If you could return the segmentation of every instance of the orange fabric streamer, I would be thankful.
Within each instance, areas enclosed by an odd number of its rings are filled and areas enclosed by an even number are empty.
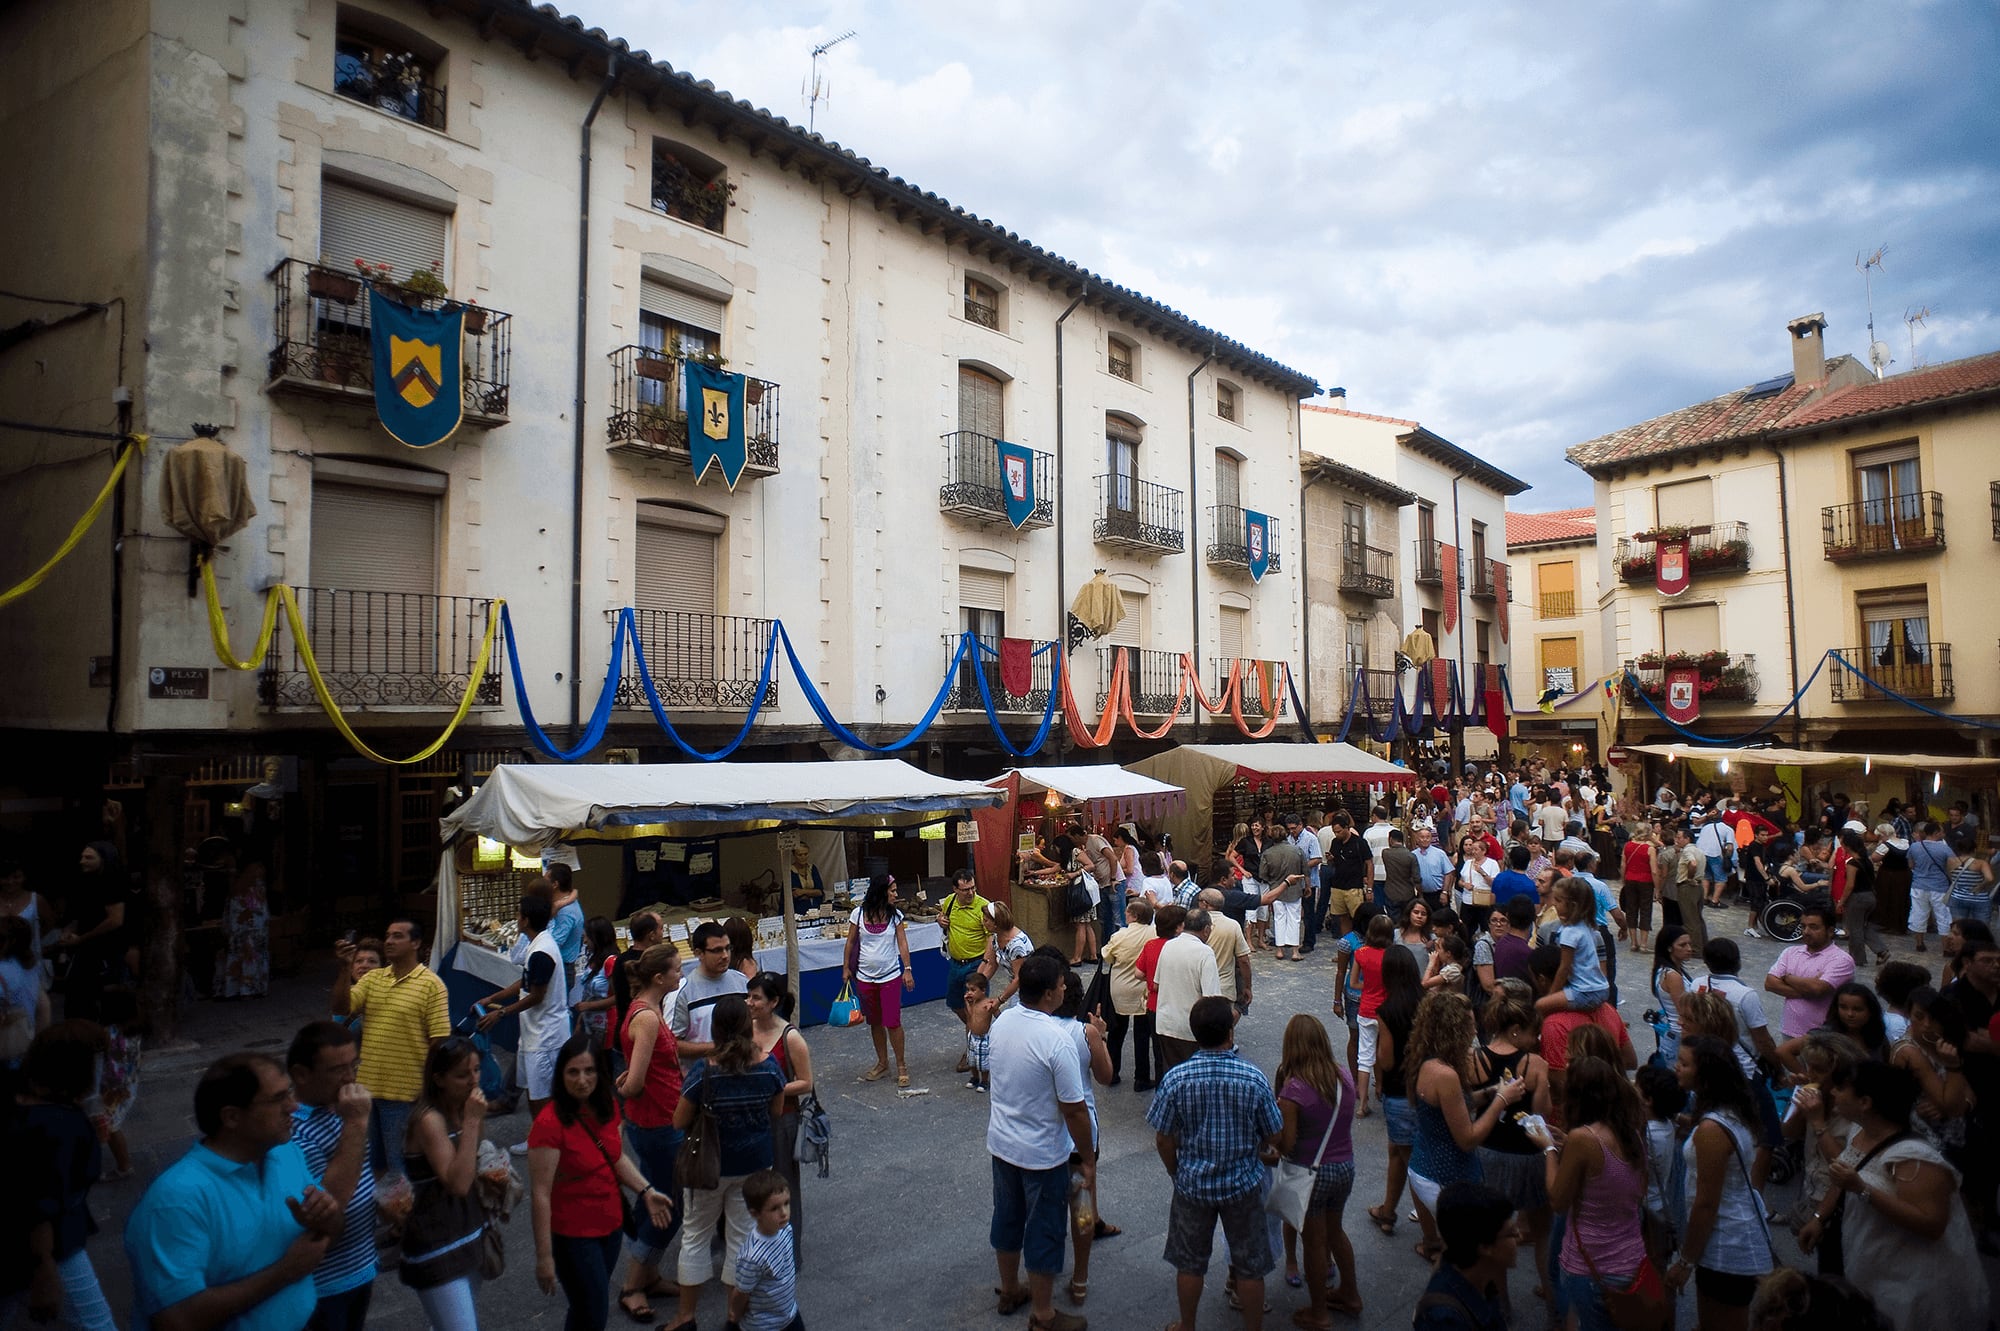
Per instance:
[[[1135,717],[1129,682],[1120,699],[1122,715],[1135,736],[1145,739],[1157,739],[1166,737],[1179,720],[1188,700],[1188,673],[1184,667],[1179,694],[1171,713],[1158,730],[1150,732],[1141,729]],[[1183,662],[1187,659],[1183,653]]]
[[[1273,734],[1280,720],[1280,708],[1268,698],[1268,687],[1265,704],[1268,709],[1268,719],[1262,729],[1254,731],[1249,728],[1241,711],[1242,691],[1240,685],[1240,662],[1238,668],[1232,671],[1232,684],[1237,686],[1229,693],[1230,714],[1240,732],[1249,739],[1264,739]]]
[[[1126,655],[1118,651],[1115,655],[1116,661],[1103,713],[1094,731],[1084,725],[1082,712],[1074,697],[1070,680],[1067,654],[1059,665],[1061,672],[1061,699],[1066,716],[1066,724],[1072,739],[1080,748],[1091,749],[1107,745],[1115,732],[1120,700],[1128,684]]]
[[[1207,697],[1200,682],[1197,668],[1190,654],[1183,653],[1182,660],[1185,683],[1191,687],[1195,702],[1213,715],[1220,715],[1231,706],[1235,695],[1240,687],[1240,661],[1234,661],[1220,698],[1212,701]]]

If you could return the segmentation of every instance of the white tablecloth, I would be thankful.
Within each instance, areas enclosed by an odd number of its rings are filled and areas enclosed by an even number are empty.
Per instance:
[[[520,979],[520,968],[498,951],[470,940],[462,940],[457,947],[455,968],[503,987]],[[801,971],[838,969],[842,965],[846,939],[800,938],[799,953]],[[943,928],[935,923],[918,923],[907,926],[907,936],[912,953],[942,949]],[[755,956],[760,968],[783,974],[785,970],[785,948],[781,942],[773,946],[756,949]],[[684,965],[684,973],[691,973],[698,962],[691,957]]]

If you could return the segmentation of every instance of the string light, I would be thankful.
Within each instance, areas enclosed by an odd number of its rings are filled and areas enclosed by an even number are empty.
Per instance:
[[[1872,774],[1872,755],[1866,755],[1864,758],[1864,775]]]
[[[1933,788],[1933,794],[1938,793],[1941,789],[1942,776],[1941,771],[1934,773]]]
[[[1730,769],[1730,760],[1726,757],[1720,758],[1719,767],[1720,773],[1726,775]]]

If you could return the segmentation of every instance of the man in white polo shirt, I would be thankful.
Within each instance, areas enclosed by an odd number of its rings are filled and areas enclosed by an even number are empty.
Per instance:
[[[520,934],[529,941],[521,979],[483,1001],[487,1011],[480,1021],[480,1029],[488,1029],[508,1014],[520,1016],[518,1058],[521,1070],[520,1080],[529,1096],[531,1120],[551,1097],[558,1051],[570,1036],[570,1016],[560,950],[549,927],[552,914],[549,897],[531,894],[521,898],[519,909]],[[525,1141],[510,1149],[513,1154],[526,1155]]]
[[[1000,1013],[991,1028],[988,1148],[992,1157],[993,1213],[990,1234],[999,1272],[998,1311],[1004,1315],[1031,1303],[1031,1326],[1059,1331],[1085,1331],[1086,1320],[1053,1307],[1053,1279],[1062,1272],[1068,1232],[1068,1191],[1072,1153],[1085,1188],[1095,1188],[1095,1165],[1085,1085],[1071,1023],[1052,1015],[1064,998],[1064,967],[1054,958],[1032,955],[1019,964],[1019,1004]],[[1025,1290],[1019,1277],[1024,1260],[1028,1275]]]
[[[1208,910],[1198,906],[1188,912],[1182,932],[1167,941],[1159,953],[1155,970],[1157,994],[1156,1031],[1161,1051],[1161,1075],[1192,1056],[1197,1047],[1190,1023],[1190,1013],[1197,999],[1222,993],[1216,957],[1207,940],[1212,921]]]

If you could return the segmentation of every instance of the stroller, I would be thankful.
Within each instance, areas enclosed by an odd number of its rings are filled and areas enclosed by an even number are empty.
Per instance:
[[[1827,891],[1816,885],[1802,893],[1784,879],[1775,879],[1770,889],[1770,899],[1761,912],[1760,929],[1771,939],[1788,944],[1798,942],[1802,935],[1802,913],[1809,904],[1830,905],[1831,899]]]

